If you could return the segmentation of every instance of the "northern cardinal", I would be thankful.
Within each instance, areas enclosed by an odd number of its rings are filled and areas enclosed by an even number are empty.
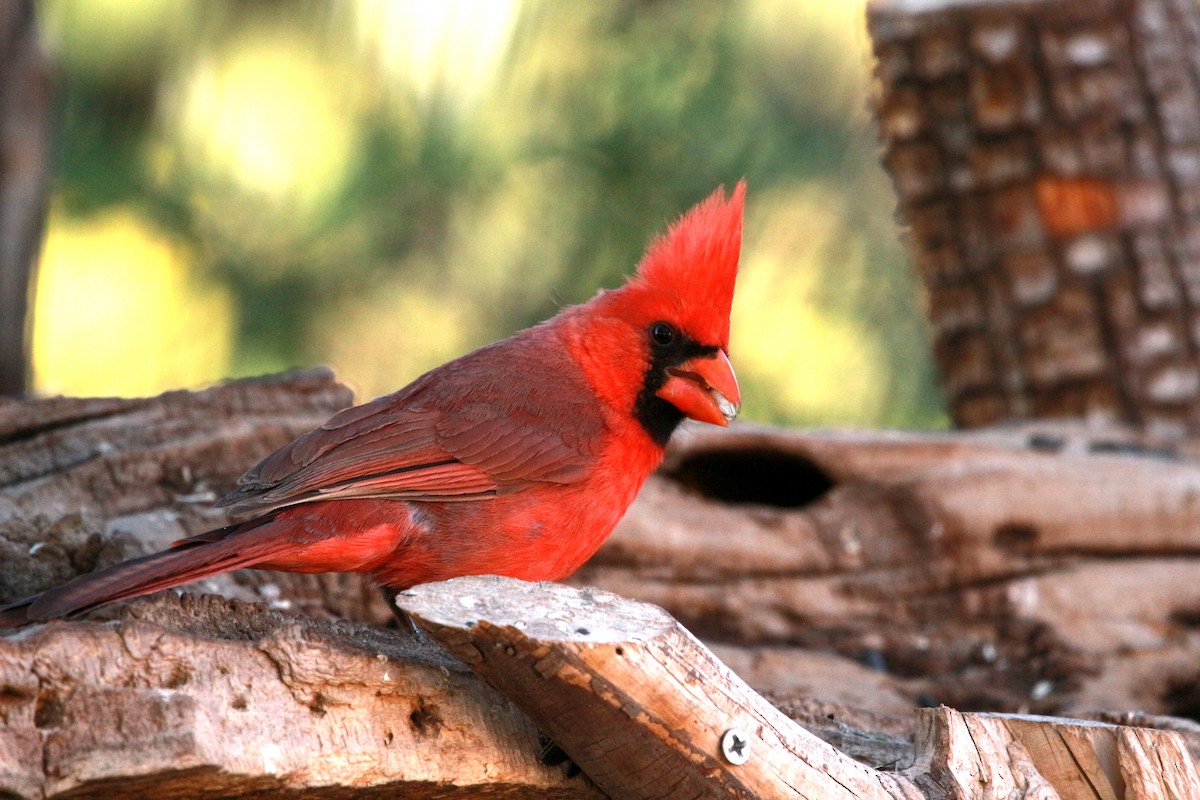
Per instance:
[[[390,590],[471,574],[499,574],[529,580],[559,580],[579,568],[605,540],[661,459],[670,436],[684,418],[725,426],[737,414],[741,395],[728,356],[730,313],[739,257],[745,184],[741,181],[727,200],[721,188],[688,212],[648,248],[634,275],[616,290],[602,291],[587,303],[565,308],[551,319],[436,368],[399,391],[342,411],[253,466],[219,505],[252,519],[174,542],[170,549],[103,569],[0,609],[0,627],[11,627],[85,611],[106,603],[155,592],[243,567],[300,572],[361,572]]]

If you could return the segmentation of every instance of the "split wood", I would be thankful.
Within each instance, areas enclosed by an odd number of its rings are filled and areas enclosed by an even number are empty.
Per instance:
[[[422,586],[401,594],[396,601],[425,631],[525,711],[609,796],[616,798],[779,798],[1058,797],[1063,798],[1200,797],[1200,777],[1180,737],[1176,733],[1080,721],[1011,715],[963,714],[945,707],[921,711],[916,763],[895,770],[873,769],[850,758],[801,728],[752,690],[663,609],[602,591],[484,576]],[[731,761],[728,748],[732,730],[738,753]]]

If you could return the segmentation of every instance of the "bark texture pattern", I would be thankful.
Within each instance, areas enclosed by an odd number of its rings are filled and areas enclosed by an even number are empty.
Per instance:
[[[1044,424],[1034,427],[947,434],[884,432],[792,432],[744,426],[721,432],[697,431],[677,442],[657,480],[650,482],[606,546],[572,580],[661,605],[709,645],[751,685],[793,696],[807,694],[884,712],[940,703],[961,709],[1079,715],[1099,708],[1200,718],[1200,491],[1200,468],[1190,447],[1112,430]]]
[[[954,421],[963,428],[1027,418],[1090,417],[1174,431],[1200,430],[1200,85],[1200,7],[1190,0],[1090,0],[915,3],[879,0],[869,6],[868,20],[877,61],[878,124],[919,272],[927,289],[936,353]]]
[[[1133,432],[1044,423],[1035,426],[950,434],[793,432],[746,426],[682,435],[606,546],[574,580],[658,604],[704,641],[721,663],[705,660],[702,684],[720,686],[730,670],[810,732],[869,766],[907,769],[915,760],[913,706],[947,704],[958,709],[1083,715],[1104,708],[1107,722],[1169,728],[1200,753],[1200,474],[1196,444]],[[136,787],[177,786],[170,796],[201,797],[197,775],[216,776],[230,795],[250,786],[286,795],[304,785],[337,798],[346,787],[395,786],[421,771],[371,771],[394,756],[380,731],[330,709],[372,709],[379,684],[354,678],[380,653],[401,664],[358,627],[346,627],[365,652],[346,657],[318,624],[284,612],[386,623],[391,615],[373,591],[354,576],[302,576],[245,572],[189,588],[268,603],[252,612],[215,601],[175,600],[169,595],[0,638],[0,788],[21,796],[105,796],[117,758]],[[225,522],[209,505],[264,453],[323,421],[350,397],[327,373],[316,371],[140,400],[45,400],[0,403],[0,601],[47,587],[78,573]],[[263,671],[263,653],[285,647],[307,648],[303,701],[262,706],[262,718],[244,714],[237,696],[293,697],[291,670]],[[259,754],[216,754],[223,736],[247,751],[257,739],[237,726],[251,718],[268,746],[276,728],[321,740],[288,744],[288,764]],[[442,690],[416,687],[395,705],[418,727],[428,721],[415,698]],[[695,642],[671,633],[661,653],[638,668],[670,667],[669,654]],[[458,773],[444,761],[437,789],[454,798]],[[327,755],[347,742],[359,749],[351,764]],[[236,667],[252,677],[223,679],[221,670]],[[514,721],[502,736],[526,736]],[[529,619],[555,609],[529,608]]]
[[[602,796],[583,781],[538,763],[538,733],[520,712],[431,642],[366,625],[314,620],[214,597],[164,595],[129,605],[118,623],[52,623],[0,642],[0,796],[22,798],[220,798],[387,798],[401,796],[415,800],[538,798],[591,800]]]
[[[24,596],[118,561],[163,549],[173,540],[227,524],[230,518],[211,504],[233,487],[238,476],[268,453],[319,424],[351,402],[351,393],[326,370],[315,370],[262,379],[235,381],[200,392],[172,392],[150,399],[58,398],[30,401],[0,401],[0,563],[22,568],[0,570],[0,602]],[[246,600],[264,600],[282,608],[301,608],[311,614],[386,621],[391,616],[384,604],[356,578],[247,571],[205,581],[199,588]]]

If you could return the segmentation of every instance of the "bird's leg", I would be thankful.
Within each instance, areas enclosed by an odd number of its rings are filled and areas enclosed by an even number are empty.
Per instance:
[[[380,589],[385,601],[392,612],[398,624],[400,630],[418,638],[423,638],[422,632],[407,612],[397,606],[395,600],[398,593],[392,588],[385,586],[381,586]]]

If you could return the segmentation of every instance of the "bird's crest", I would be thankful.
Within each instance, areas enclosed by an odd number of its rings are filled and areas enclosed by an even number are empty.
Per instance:
[[[726,199],[724,187],[719,188],[676,221],[665,234],[650,243],[633,276],[625,288],[634,292],[648,291],[651,296],[668,304],[670,315],[681,322],[691,335],[706,343],[728,348],[730,314],[741,246],[742,220],[746,185],[743,179],[735,187],[731,196]]]

